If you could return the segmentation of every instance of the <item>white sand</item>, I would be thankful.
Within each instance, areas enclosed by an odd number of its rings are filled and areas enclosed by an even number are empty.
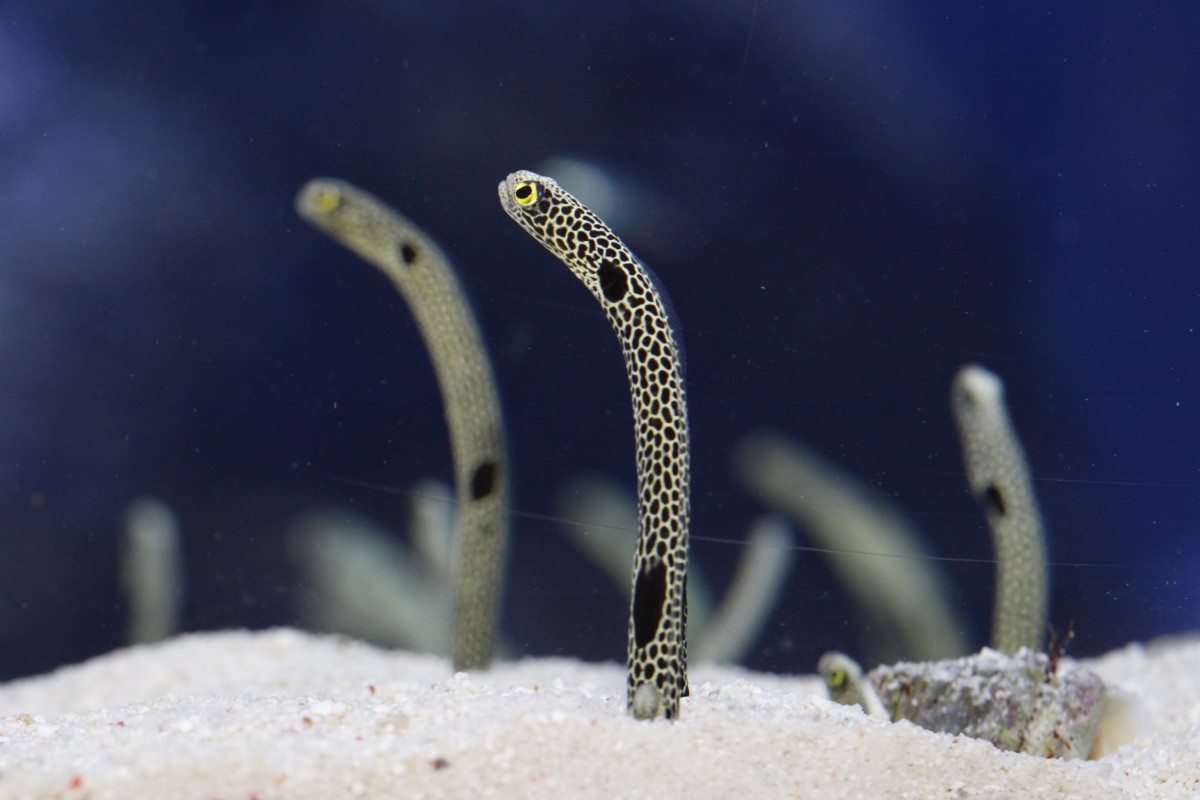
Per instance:
[[[817,678],[760,675],[734,669],[695,667],[681,722],[638,723],[625,716],[623,668],[557,659],[531,659],[473,675],[454,674],[443,659],[380,650],[344,639],[279,630],[261,633],[229,632],[185,636],[160,645],[125,649],[49,675],[0,685],[0,798],[426,798],[880,798],[1176,798],[1200,790],[1200,640],[1124,649],[1088,664],[1110,682],[1137,697],[1143,733],[1135,742],[1096,762],[1062,762],[997,751],[989,744],[878,721],[827,701]]]

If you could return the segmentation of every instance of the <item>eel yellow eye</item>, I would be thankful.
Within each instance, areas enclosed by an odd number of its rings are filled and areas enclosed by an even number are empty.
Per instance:
[[[321,189],[312,200],[314,209],[320,213],[325,214],[329,214],[336,210],[341,204],[342,200],[341,192],[337,188],[330,187]]]
[[[526,181],[518,184],[514,190],[513,195],[519,205],[528,207],[533,205],[538,200],[538,188],[536,182]]]
[[[847,676],[846,671],[841,668],[834,668],[831,672],[828,678],[828,683],[830,687],[836,689],[840,688],[845,684]]]

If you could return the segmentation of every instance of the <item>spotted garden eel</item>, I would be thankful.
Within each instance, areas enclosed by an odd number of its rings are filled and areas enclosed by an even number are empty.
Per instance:
[[[819,660],[817,670],[827,687],[831,700],[844,705],[858,705],[867,715],[885,719],[889,717],[872,683],[866,679],[859,664],[845,654],[834,651],[823,654]]]
[[[1046,551],[1042,523],[1023,450],[1010,421],[1004,402],[1002,382],[996,375],[977,365],[962,366],[952,382],[951,403],[960,438],[970,492],[983,508],[992,535],[996,566],[996,582],[991,641],[993,649],[1013,654],[1022,647],[1041,650],[1047,618],[1048,582]]]
[[[519,170],[498,185],[501,204],[511,218],[562,261],[598,300],[619,339],[630,385],[635,425],[639,533],[633,568],[633,586],[628,641],[627,709],[638,719],[678,718],[680,698],[688,694],[685,627],[686,615],[685,584],[688,548],[689,478],[688,431],[681,340],[666,298],[654,277],[601,219],[550,178]]]
[[[412,223],[374,197],[341,180],[317,179],[306,184],[297,195],[296,208],[302,218],[370,263],[389,277],[412,311],[430,358],[441,390],[454,463],[459,529],[456,560],[453,659],[457,671],[486,667],[491,659],[507,541],[507,463],[501,413],[495,381],[476,321],[449,261],[434,242]]]

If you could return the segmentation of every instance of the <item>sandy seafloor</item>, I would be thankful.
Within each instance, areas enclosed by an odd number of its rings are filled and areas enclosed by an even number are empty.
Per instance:
[[[529,659],[470,674],[455,674],[444,659],[379,649],[342,638],[281,629],[255,633],[238,631],[184,635],[162,644],[125,649],[46,675],[0,685],[0,798],[517,798],[1175,798],[1200,793],[1200,638],[1131,646],[1084,663],[1135,700],[1141,732],[1135,740],[1100,760],[1066,762],[998,751],[987,743],[869,719],[857,709],[829,703],[817,678],[758,674],[734,668],[694,666],[680,722],[637,723],[624,714],[624,668],[615,664],[585,664],[566,659]]]

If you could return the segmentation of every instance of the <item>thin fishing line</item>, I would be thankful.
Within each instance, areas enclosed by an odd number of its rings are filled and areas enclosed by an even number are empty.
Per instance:
[[[804,552],[929,561],[950,564],[992,565],[996,562],[991,558],[977,558],[923,554],[892,553],[790,544],[786,548],[800,552]],[[452,498],[404,489],[389,485],[316,470],[312,470],[316,475],[343,484],[400,496],[454,502]],[[551,514],[508,508],[511,517],[593,530],[632,533],[636,530],[626,526],[578,521]],[[1055,568],[1138,569],[1168,569],[1173,565],[1090,562],[1051,562],[1048,566]],[[720,545],[745,546],[744,540],[727,537],[708,536],[696,534],[691,536],[693,541]]]

